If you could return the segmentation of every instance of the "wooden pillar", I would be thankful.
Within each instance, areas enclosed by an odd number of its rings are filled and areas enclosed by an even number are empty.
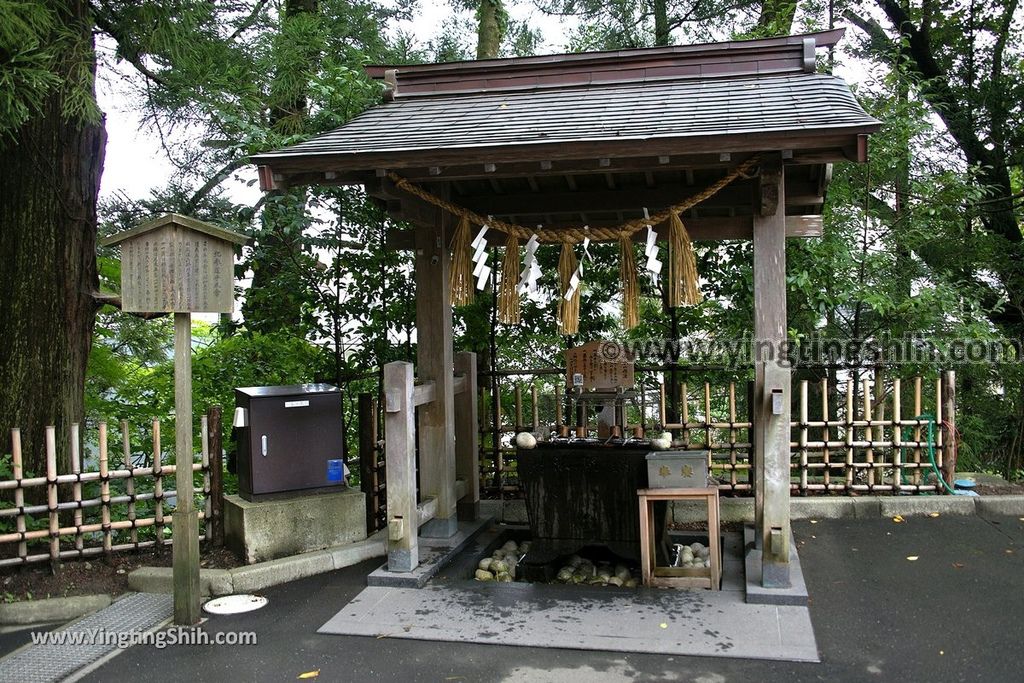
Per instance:
[[[436,399],[420,407],[418,431],[420,451],[420,492],[422,498],[435,497],[437,501],[437,515],[422,527],[421,536],[448,538],[457,532],[457,504],[455,488],[456,469],[455,458],[452,328],[449,275],[450,267],[449,241],[453,230],[451,215],[438,209],[434,227],[420,226],[417,230],[415,269],[416,293],[417,377],[421,382],[434,381]],[[447,196],[447,186],[441,191],[434,190],[441,196]]]
[[[199,552],[198,535],[198,516],[193,504],[193,472],[191,349],[191,313],[177,311],[174,315],[175,331],[175,402],[176,504],[173,516],[173,530],[172,543],[174,622],[179,625],[194,625],[200,621]]]
[[[208,525],[210,540],[213,546],[221,548],[224,544],[224,535],[223,502],[224,498],[223,481],[223,439],[222,406],[213,404],[208,410],[207,416],[210,432],[209,446],[210,450],[210,473],[211,517],[208,521]]]
[[[416,494],[415,409],[413,398],[413,365],[406,362],[392,362],[384,366],[385,423],[384,428],[387,485],[386,489],[388,517],[388,570],[398,572],[410,572],[418,566],[418,516]]]
[[[455,372],[465,378],[464,390],[455,397],[455,443],[456,477],[465,481],[465,495],[458,502],[458,519],[468,521],[475,521],[479,516],[480,499],[479,492],[480,486],[478,442],[479,438],[477,382],[477,358],[474,352],[460,352],[454,356]]]
[[[378,516],[377,445],[377,399],[372,393],[360,393],[358,397],[358,434],[360,473],[360,486],[365,498],[367,534],[373,534],[378,528]]]
[[[755,493],[756,535],[762,554],[762,585],[766,587],[789,587],[790,509],[790,406],[791,384],[790,372],[780,357],[787,330],[785,259],[784,175],[780,156],[775,156],[763,162],[754,202],[753,237],[754,281],[754,334],[756,342],[755,373]]]

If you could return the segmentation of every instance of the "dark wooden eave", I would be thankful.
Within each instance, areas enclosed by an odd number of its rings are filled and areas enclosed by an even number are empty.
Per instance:
[[[814,49],[833,45],[843,33],[837,30],[815,34],[717,44],[439,64],[367,68],[369,73],[388,82],[388,100],[337,129],[306,142],[255,157],[263,189],[310,184],[361,184],[397,218],[427,225],[436,219],[436,209],[394,188],[386,178],[389,171],[426,186],[479,213],[527,225],[614,225],[636,216],[644,206],[653,212],[701,190],[730,168],[755,154],[785,168],[787,190],[782,201],[794,234],[814,235],[834,160],[866,161],[868,136],[881,125],[864,112],[842,79],[814,72]],[[687,213],[688,224],[699,235],[723,238],[748,236],[756,209],[757,177],[741,180]]]

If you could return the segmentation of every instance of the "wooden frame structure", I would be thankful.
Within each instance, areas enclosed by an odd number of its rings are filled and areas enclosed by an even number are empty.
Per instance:
[[[789,532],[789,373],[771,352],[786,335],[785,238],[821,234],[821,208],[834,161],[866,161],[868,135],[881,125],[863,111],[842,79],[816,72],[816,49],[833,45],[842,37],[842,29],[822,33],[729,43],[442,64],[368,67],[368,74],[385,81],[384,102],[334,131],[298,145],[254,157],[263,190],[310,184],[359,184],[394,217],[415,227],[388,235],[389,247],[415,250],[418,379],[433,384],[432,399],[420,407],[420,482],[423,495],[436,496],[437,511],[421,533],[448,537],[455,532],[455,429],[451,299],[448,287],[455,216],[397,186],[391,173],[420,186],[437,198],[500,220],[556,230],[569,226],[609,227],[642,216],[644,208],[661,209],[704,189],[753,156],[758,158],[756,169],[681,216],[694,240],[752,239],[754,244],[755,336],[769,344],[756,360],[754,429],[758,542],[764,547],[764,585],[788,586]],[[408,367],[385,390],[399,390],[392,408],[409,413],[415,401]],[[405,510],[400,548],[409,546],[411,503],[407,501],[389,511]],[[388,499],[397,496],[389,457]],[[407,420],[392,429],[411,439]],[[385,431],[390,453],[393,432]],[[657,225],[660,240],[668,232]]]
[[[663,587],[696,587],[717,590],[721,589],[722,560],[719,496],[718,488],[652,488],[638,490],[640,524],[641,568],[644,585]],[[708,541],[710,568],[656,567],[656,546],[653,502],[661,501],[687,501],[692,500],[704,501],[707,509]]]

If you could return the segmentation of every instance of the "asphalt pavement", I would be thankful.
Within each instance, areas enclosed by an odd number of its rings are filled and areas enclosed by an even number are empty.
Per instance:
[[[817,664],[631,654],[321,635],[315,631],[365,587],[365,575],[381,563],[377,560],[265,590],[271,604],[261,610],[243,615],[210,618],[203,627],[208,631],[256,631],[257,646],[132,647],[87,676],[87,681],[289,681],[293,680],[336,681],[698,681],[704,683],[738,681],[1024,681],[1020,657],[1024,623],[1024,518],[967,516],[912,516],[899,523],[886,519],[849,519],[793,522],[811,600],[811,613],[822,661]]]

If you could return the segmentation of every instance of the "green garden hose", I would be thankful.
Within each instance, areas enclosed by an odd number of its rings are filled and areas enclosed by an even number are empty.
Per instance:
[[[923,420],[927,420],[927,430],[928,452],[930,463],[938,479],[949,493],[953,495],[959,495],[945,480],[936,464],[935,453],[935,441],[934,436],[935,420],[934,416],[926,413],[913,418],[916,421]]]

